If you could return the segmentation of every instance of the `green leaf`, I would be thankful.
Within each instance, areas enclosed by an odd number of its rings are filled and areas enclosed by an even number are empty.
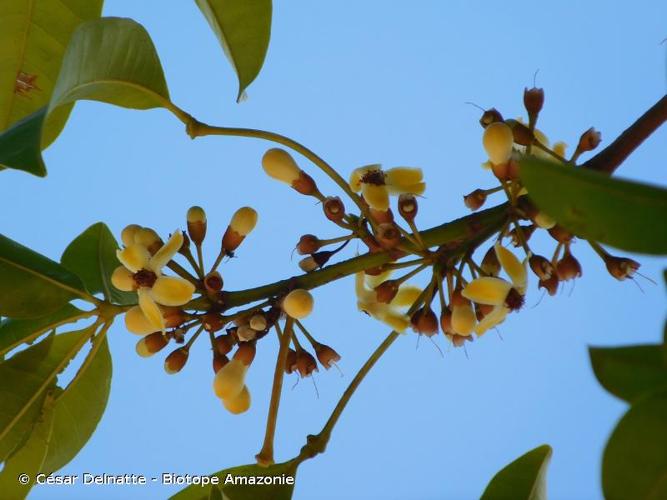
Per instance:
[[[0,421],[0,461],[4,460],[25,438],[40,410],[46,390],[94,332],[95,326],[78,331],[56,335],[51,335],[41,342],[15,355],[8,360],[0,363]]]
[[[213,474],[220,479],[219,488],[226,499],[233,500],[290,500],[292,496],[294,485],[282,484],[265,485],[249,484],[233,484],[234,480],[239,483],[244,481],[249,482],[253,477],[264,476],[274,476],[284,480],[288,477],[295,479],[297,464],[293,462],[286,462],[268,467],[261,467],[255,464],[240,466],[222,470]],[[170,498],[170,500],[208,500],[212,486],[191,485]]]
[[[74,298],[83,298],[87,296],[83,285],[78,277],[59,264],[0,234],[0,298],[0,316],[16,318],[27,318],[43,316],[53,313]]]
[[[578,236],[616,247],[627,251],[662,255],[667,254],[667,224],[657,222],[667,220],[667,189],[610,177],[605,174],[581,168],[575,168],[534,158],[527,158],[521,162],[521,179],[528,191],[529,196],[539,208],[552,217],[560,224]]]
[[[0,475],[0,490],[3,494],[3,498],[12,499],[20,499],[25,498],[30,490],[35,484],[36,475],[44,471],[42,467],[52,435],[53,421],[53,412],[49,402],[50,398],[48,398],[33,428],[31,433],[24,445],[19,449],[5,462],[4,467]],[[22,474],[26,474],[29,479],[28,484],[23,484],[16,479]]]
[[[634,499],[657,500],[667,498],[667,388],[650,394],[636,402],[620,421],[610,437],[603,455],[602,472],[602,482],[604,495],[608,500]]]
[[[41,0],[37,1],[15,0],[4,0],[0,4],[0,132],[4,132],[11,126],[48,104],[60,67],[66,47],[76,27],[83,21],[98,18],[101,12],[103,0]],[[51,143],[61,131],[72,107],[68,106],[54,116],[45,132],[44,147]],[[0,162],[5,160],[0,156]],[[36,171],[31,173],[40,174]]]
[[[6,319],[0,320],[0,358],[13,349],[22,344],[31,342],[47,331],[51,330],[57,326],[66,322],[72,322],[88,314],[83,311],[69,304],[67,304],[51,314],[37,318],[20,320],[18,319]]]
[[[88,441],[94,432],[106,408],[110,391],[112,368],[112,363],[107,340],[105,336],[96,338],[94,346],[88,357],[71,383],[57,399],[54,409],[53,434],[41,470],[46,473],[51,473],[61,468],[74,458]]]
[[[542,445],[521,456],[502,469],[494,476],[482,495],[482,500],[502,499],[513,500],[539,500],[546,499],[546,477],[547,467],[552,454],[552,448],[547,445]]]
[[[120,291],[111,284],[111,276],[115,268],[120,265],[116,255],[118,245],[109,228],[103,223],[99,222],[91,226],[69,244],[61,258],[62,265],[80,277],[86,288],[91,294],[102,293],[107,300],[124,305],[134,304],[138,301],[136,294]]]
[[[225,53],[237,74],[239,85],[237,100],[241,99],[244,91],[259,74],[265,58],[270,38],[271,30],[272,4],[271,0],[195,0],[218,39]]]
[[[109,17],[84,22],[74,32],[63,58],[59,74],[45,114],[35,113],[18,127],[0,136],[0,160],[10,167],[25,170],[43,176],[45,172],[39,145],[45,142],[44,131],[48,131],[63,109],[78,100],[94,100],[134,109],[145,109],[164,107],[173,111],[175,107],[169,100],[169,95],[161,64],[154,46],[146,30],[138,23],[130,19]],[[21,148],[12,153],[17,143]],[[42,137],[32,136],[39,131]]]
[[[593,369],[598,380],[605,389],[614,395],[628,402],[632,402],[647,393],[662,387],[667,387],[667,366],[663,361],[663,345],[639,345],[634,346],[607,348],[589,348],[589,352]]]

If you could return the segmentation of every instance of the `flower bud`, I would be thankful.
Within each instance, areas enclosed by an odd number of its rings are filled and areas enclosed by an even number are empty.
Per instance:
[[[312,254],[316,252],[320,249],[321,245],[320,241],[315,235],[309,234],[304,234],[300,239],[296,246],[297,253],[301,255],[305,255]]]
[[[472,336],[466,336],[455,334],[451,335],[448,335],[448,339],[452,342],[453,346],[458,348],[464,345],[466,341],[472,342],[474,340]]]
[[[495,251],[494,247],[490,247],[485,254],[481,263],[480,267],[485,274],[491,276],[498,276],[501,268],[497,255]]]
[[[298,371],[301,377],[304,378],[310,376],[313,371],[318,371],[316,361],[314,357],[309,353],[303,349],[299,349],[296,354],[296,361],[295,365],[296,371]]]
[[[307,317],[312,312],[314,301],[312,296],[309,291],[302,289],[295,289],[286,295],[282,303],[282,309],[287,315],[295,319],[301,319]]]
[[[377,301],[381,303],[389,304],[396,296],[399,290],[400,282],[396,280],[386,280],[376,287],[374,288],[376,296]]]
[[[573,238],[573,234],[568,231],[561,226],[557,224],[548,230],[549,234],[557,241],[560,243],[569,243]]]
[[[551,217],[545,213],[540,210],[533,218],[533,222],[539,227],[543,229],[551,229],[556,225],[556,221]]]
[[[395,224],[391,223],[378,224],[377,231],[375,237],[382,248],[387,249],[392,249],[399,245],[401,238],[401,234]]]
[[[187,226],[190,239],[199,247],[205,238],[207,227],[207,220],[205,210],[198,206],[192,206],[187,212]]]
[[[430,307],[431,306],[424,306],[416,311],[410,318],[413,330],[419,333],[430,337],[438,333],[438,319],[436,315]]]
[[[248,388],[244,385],[239,394],[232,398],[224,399],[222,401],[224,406],[230,413],[235,414],[240,414],[246,412],[249,408],[251,404],[251,399],[250,394]]]
[[[250,207],[242,207],[235,212],[223,236],[222,242],[222,246],[226,253],[231,253],[238,248],[245,238],[254,228],[257,222],[257,212]]]
[[[494,122],[485,128],[483,136],[483,145],[486,151],[490,161],[494,164],[501,164],[507,162],[511,155],[514,141],[513,137],[512,130],[509,126],[502,122]]]
[[[204,279],[204,285],[207,291],[211,293],[219,292],[223,288],[224,282],[221,275],[218,271],[214,271],[208,274]]]
[[[233,336],[229,334],[224,334],[219,336],[215,340],[215,348],[217,352],[221,355],[225,355],[229,353],[232,349],[236,342]]]
[[[334,349],[327,345],[318,343],[314,347],[317,358],[320,363],[326,370],[330,369],[333,364],[340,361],[341,357]]]
[[[315,260],[312,256],[308,256],[299,261],[299,266],[301,270],[307,273],[316,270],[319,266]]]
[[[418,205],[416,197],[412,194],[404,193],[399,196],[398,203],[398,209],[399,213],[403,219],[409,222],[414,220],[417,214],[418,210]]]
[[[464,203],[466,207],[473,211],[477,210],[483,206],[487,198],[486,191],[481,189],[477,189],[472,192],[464,196]]]
[[[339,197],[335,196],[336,197],[328,197],[324,200],[323,205],[323,210],[326,217],[330,220],[336,223],[342,221],[345,215],[345,207],[343,203]]]
[[[162,332],[154,332],[144,337],[136,343],[136,353],[142,357],[149,357],[163,349],[168,344],[168,340]]]
[[[449,335],[453,334],[452,319],[452,315],[451,311],[447,306],[441,311],[440,318],[440,327],[444,333]]]
[[[456,290],[452,295],[451,305],[452,307],[452,316],[451,320],[452,328],[457,335],[467,336],[472,333],[476,324],[476,316],[471,304],[471,302],[463,297],[460,290]]]
[[[254,359],[256,352],[256,346],[254,342],[243,342],[239,344],[239,345],[232,359],[240,361],[246,366],[250,366]]]
[[[297,354],[295,350],[290,347],[286,357],[285,368],[285,373],[289,374],[293,373],[296,368]]]
[[[248,369],[247,365],[236,359],[232,359],[222,367],[216,374],[214,378],[213,387],[216,396],[223,400],[228,399],[232,399],[242,392],[245,382],[245,377]]]
[[[489,108],[491,109],[485,111],[479,121],[481,126],[486,129],[490,124],[498,122],[503,122],[503,118],[500,112],[493,108]]]
[[[526,242],[529,241],[537,226],[533,224],[529,225],[520,225],[522,235]],[[517,231],[516,226],[513,229],[509,231],[508,236],[510,236],[512,243],[513,247],[518,247],[522,246],[522,241]]]
[[[582,276],[582,269],[577,259],[567,250],[562,259],[556,264],[557,275],[560,281],[566,281],[577,278]]]
[[[257,313],[252,316],[249,321],[249,326],[253,329],[257,331],[262,331],[267,329],[268,325],[266,317],[263,313]]]
[[[167,374],[174,374],[180,372],[188,360],[189,350],[183,347],[175,350],[170,353],[166,358],[164,364],[164,368]]]
[[[227,356],[216,353],[214,353],[213,356],[212,361],[212,365],[214,373],[216,373],[229,362],[229,360]]]
[[[274,148],[267,151],[262,160],[262,164],[265,171],[270,177],[285,183],[289,185],[298,192],[305,195],[312,195],[319,192],[313,179],[299,168],[294,160],[288,152],[278,148]]]
[[[247,342],[255,339],[257,333],[254,329],[247,325],[243,325],[238,327],[237,332],[237,336],[240,342]]]
[[[615,278],[621,281],[632,277],[639,268],[640,264],[632,259],[613,256],[605,253],[604,261],[608,272]]]
[[[550,296],[554,296],[557,291],[559,283],[559,279],[557,273],[553,272],[549,278],[545,279],[541,279],[538,283],[538,289],[545,288]]]
[[[225,326],[226,322],[219,313],[213,312],[207,312],[202,319],[202,324],[207,332],[216,332],[220,330]],[[222,354],[226,354],[226,352],[222,352]]]
[[[532,255],[529,259],[529,264],[531,269],[540,281],[549,280],[554,273],[554,269],[550,261],[544,257],[540,255]]]
[[[141,229],[141,226],[134,224],[130,224],[123,229],[121,233],[121,239],[124,245],[127,247],[135,244],[135,235],[137,231]]]
[[[544,100],[544,93],[543,89],[534,87],[530,89],[525,88],[523,97],[524,105],[527,111],[530,120],[534,123],[543,106]]]
[[[595,130],[595,128],[591,127],[581,135],[576,151],[575,156],[577,156],[582,153],[590,151],[598,147],[601,141],[601,133]]]

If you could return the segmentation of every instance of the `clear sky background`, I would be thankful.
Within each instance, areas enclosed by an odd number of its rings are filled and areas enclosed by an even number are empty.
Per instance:
[[[315,150],[347,176],[353,168],[371,162],[422,167],[429,185],[418,216],[422,228],[467,214],[460,197],[478,187],[490,187],[494,180],[479,166],[484,159],[478,110],[464,102],[499,108],[508,118],[523,115],[522,90],[536,79],[547,95],[540,127],[551,137],[575,145],[580,132],[593,125],[602,131],[605,145],[665,93],[665,48],[667,5],[662,1],[516,2],[451,1],[276,2],[271,43],[265,67],[242,104],[235,104],[236,78],[194,2],[107,0],[104,15],[133,17],[148,29],[159,51],[174,102],[206,123],[263,128],[291,136]],[[299,468],[296,499],[470,499],[478,497],[493,474],[514,458],[544,442],[555,448],[547,485],[552,498],[601,498],[600,463],[605,440],[627,406],[604,392],[592,376],[586,347],[659,341],[664,315],[663,260],[641,257],[642,271],[659,284],[613,281],[589,247],[580,241],[572,250],[584,267],[584,277],[557,297],[541,300],[533,280],[525,309],[483,339],[468,345],[468,356],[437,339],[445,358],[429,343],[411,334],[399,339],[360,388],[336,428],[327,452]],[[216,256],[218,240],[235,208],[251,204],[260,214],[259,225],[235,258],[222,268],[228,289],[248,288],[299,272],[289,253],[301,234],[339,235],[312,202],[263,176],[259,158],[270,145],[258,140],[212,137],[190,141],[179,122],[165,110],[132,111],[98,103],[80,102],[59,140],[45,153],[49,174],[46,180],[11,171],[1,173],[0,218],[3,233],[57,260],[69,241],[92,223],[105,220],[116,234],[129,222],[151,226],[165,234],[184,223],[186,209],[196,203],[209,213],[209,261]],[[115,372],[107,412],[91,442],[62,473],[205,473],[250,462],[261,445],[276,350],[275,338],[261,342],[248,381],[254,403],[244,416],[230,416],[211,391],[212,373],[206,339],[195,345],[188,366],[177,377],[164,374],[161,356],[143,360],[134,353],[136,338],[117,323],[109,333]],[[354,373],[386,333],[386,328],[356,311],[351,277],[315,292],[316,308],[307,324],[315,335],[341,352],[344,379],[335,372],[316,374],[319,400],[310,380],[288,379],[281,410],[276,447],[278,460],[295,456],[308,434],[318,431]],[[621,176],[664,184],[666,128],[654,135],[618,172]],[[35,489],[32,498],[163,498],[178,488],[155,487]],[[338,191],[305,160],[299,159],[328,195]],[[553,243],[544,237],[536,247],[549,253]]]

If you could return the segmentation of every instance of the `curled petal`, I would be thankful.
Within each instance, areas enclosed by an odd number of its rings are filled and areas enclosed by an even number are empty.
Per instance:
[[[379,317],[377,318],[389,326],[393,330],[397,332],[402,333],[406,330],[410,323],[409,318],[405,315],[401,314],[390,309],[386,309],[383,313],[379,314]]]
[[[136,290],[136,285],[133,277],[133,273],[128,270],[125,266],[118,266],[113,272],[111,276],[111,282],[114,287],[121,291],[130,292]]]
[[[152,258],[150,258],[149,266],[154,272],[159,273],[162,268],[167,264],[180,249],[183,243],[183,235],[181,231],[177,229],[173,233],[168,242],[159,249]]]
[[[139,305],[148,322],[152,325],[154,331],[165,331],[165,326],[164,319],[158,306],[152,297],[149,288],[140,288],[138,291]]]
[[[494,277],[481,277],[469,282],[461,292],[462,296],[478,304],[498,306],[503,304],[513,284],[503,279]]]
[[[134,306],[125,313],[125,324],[128,331],[135,334],[142,335],[146,335],[155,332],[157,329],[148,320],[139,306]]]
[[[452,307],[452,315],[451,322],[454,332],[462,336],[467,336],[472,333],[476,324],[476,316],[470,303],[466,301],[466,304]]]
[[[422,289],[416,286],[412,285],[402,285],[399,289],[394,299],[390,302],[391,306],[398,307],[408,307],[412,306],[417,299],[422,293]]]
[[[495,251],[501,265],[510,278],[515,287],[522,293],[525,291],[527,280],[527,259],[522,263],[513,253],[504,247],[499,242],[495,244]]]
[[[370,302],[374,301],[374,292],[370,290],[366,287],[365,280],[365,275],[362,271],[355,274],[355,290],[357,298],[360,302]]]
[[[135,235],[137,231],[141,229],[141,226],[134,224],[130,224],[123,229],[121,233],[121,239],[124,245],[127,246],[133,245],[135,242]]]
[[[362,185],[362,193],[366,201],[371,208],[384,212],[389,209],[389,195],[387,187],[384,185],[380,185],[364,183]]]
[[[506,307],[501,305],[502,306],[497,306],[478,323],[477,324],[474,330],[477,335],[481,336],[488,330],[502,323],[505,319],[510,310]]]
[[[146,267],[150,259],[150,253],[143,245],[133,244],[124,249],[116,251],[117,258],[127,269],[134,273]]]
[[[155,302],[165,306],[180,306],[185,304],[191,299],[195,289],[194,285],[185,279],[178,277],[161,276],[156,281],[150,291],[150,295]]]

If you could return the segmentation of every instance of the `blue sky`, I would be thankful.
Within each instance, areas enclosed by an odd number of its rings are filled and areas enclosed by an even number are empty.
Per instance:
[[[539,128],[574,147],[579,134],[592,125],[602,131],[605,145],[665,93],[665,2],[553,2],[539,8],[535,2],[428,1],[410,2],[276,2],[272,39],[265,67],[242,104],[235,104],[236,80],[208,26],[192,2],[108,0],[103,13],[134,18],[149,30],[160,54],[174,102],[203,121],[223,125],[256,127],[283,133],[306,144],[347,175],[355,167],[369,163],[423,167],[428,184],[418,220],[423,228],[466,214],[461,195],[494,183],[479,166],[484,159],[478,110],[464,102],[496,107],[509,117],[522,115],[522,89],[532,84],[534,72],[547,97]],[[615,283],[591,250],[581,241],[572,250],[584,267],[584,277],[557,297],[541,300],[533,281],[525,308],[495,332],[468,346],[468,356],[437,339],[444,357],[428,342],[410,335],[400,338],[362,385],[340,421],[326,453],[300,467],[295,496],[301,499],[465,499],[478,497],[496,470],[526,451],[547,442],[555,448],[547,485],[552,498],[600,498],[600,458],[604,443],[626,406],[603,391],[592,376],[586,346],[657,342],[664,318],[664,290],[660,278],[664,261],[642,256],[642,272],[660,284]],[[2,172],[0,212],[3,233],[56,259],[70,240],[95,221],[105,221],[117,235],[128,222],[151,226],[165,234],[184,223],[186,209],[196,203],[209,213],[209,260],[215,257],[218,240],[235,208],[251,204],[260,214],[259,225],[235,258],[222,268],[228,289],[248,288],[299,272],[290,250],[301,234],[338,235],[313,203],[265,177],[258,165],[269,144],[257,140],[213,137],[189,140],[181,124],[164,110],[133,111],[81,101],[60,138],[45,154],[50,176],[44,181],[18,172]],[[262,343],[247,380],[253,396],[252,410],[240,417],[227,414],[211,390],[212,375],[206,341],[196,344],[187,367],[177,377],[164,374],[161,355],[146,361],[133,353],[136,339],[118,324],[109,332],[115,371],[107,412],[91,442],[62,473],[204,473],[252,461],[261,444],[276,349],[274,339]],[[318,397],[310,380],[287,382],[277,433],[277,459],[288,459],[298,452],[307,433],[318,431],[353,374],[386,333],[383,327],[356,311],[351,278],[316,291],[316,310],[307,323],[314,335],[342,353],[343,379],[335,372],[317,374]],[[666,128],[655,134],[618,172],[621,176],[664,184]],[[34,489],[33,498],[161,498],[176,491],[173,487]],[[328,195],[337,191],[304,160],[299,159]],[[553,248],[548,238],[536,244],[545,254]]]

